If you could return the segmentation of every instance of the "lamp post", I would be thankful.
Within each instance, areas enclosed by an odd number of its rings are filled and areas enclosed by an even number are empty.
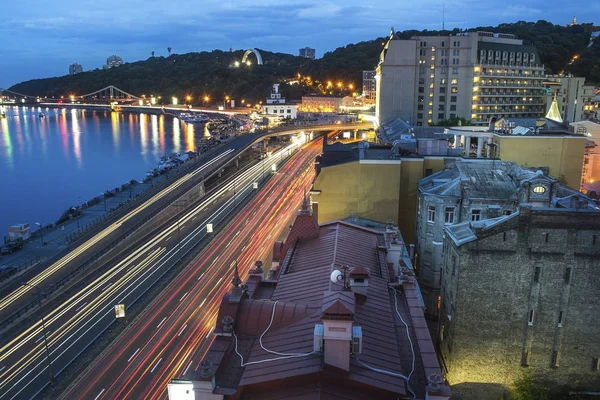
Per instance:
[[[50,380],[50,385],[52,385],[54,381],[54,377],[52,372],[52,368],[51,364],[52,364],[51,358],[48,346],[46,331],[45,320],[43,314],[41,316],[44,343],[49,374]],[[35,290],[38,299],[38,303],[40,310],[42,309],[41,300],[41,294],[38,289],[36,285],[32,285],[25,282],[21,282],[22,286],[27,286]]]
[[[34,223],[39,227],[39,230],[41,238],[41,242],[42,246],[44,245],[43,236],[42,224],[38,222]]]

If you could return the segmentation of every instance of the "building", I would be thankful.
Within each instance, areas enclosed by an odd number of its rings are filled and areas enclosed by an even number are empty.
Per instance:
[[[312,95],[308,96],[302,96],[302,100],[301,109],[304,112],[323,112],[332,113],[339,112],[344,104],[344,97],[328,96],[321,96]]]
[[[518,212],[492,219],[464,222],[446,227],[446,235],[443,240],[445,251],[441,277],[442,283],[439,329],[440,349],[448,380],[457,395],[460,387],[473,390],[467,398],[500,399],[501,391],[527,371],[551,382],[571,385],[577,391],[600,391],[599,367],[600,351],[598,304],[600,293],[600,271],[597,260],[600,254],[600,214],[594,204],[580,194],[554,199],[555,185],[546,187],[543,180],[539,185],[533,181],[519,195],[544,204],[540,207],[522,204]],[[553,208],[558,202],[565,208]]]
[[[377,70],[376,94],[377,98],[376,118],[378,123],[384,123],[395,118],[400,118],[414,125],[430,125],[446,119],[465,118],[477,125],[487,125],[490,118],[515,117],[542,117],[545,113],[544,67],[540,64],[536,48],[525,44],[513,35],[487,32],[467,32],[446,36],[414,37],[409,40],[400,40],[393,30],[382,52]]]
[[[69,65],[69,75],[72,75],[83,72],[83,68],[82,65],[76,62],[73,63]]]
[[[106,65],[102,67],[105,69],[109,69],[109,68],[121,66],[123,64],[123,60],[120,56],[114,55],[110,55],[107,59]]]
[[[571,123],[570,125],[574,127],[574,131],[587,137],[589,143],[586,147],[586,152],[584,159],[582,174],[582,185],[585,186],[589,183],[600,182],[600,124],[598,120],[587,120]]]
[[[179,379],[172,380],[168,387],[170,399],[326,399],[428,399],[447,400],[452,395],[444,382],[423,314],[418,287],[412,274],[409,254],[397,229],[367,222],[371,227],[337,220],[318,226],[306,200],[285,241],[275,243],[273,251],[273,267],[267,277],[259,260],[243,286],[236,268],[230,292],[223,297],[214,331],[215,339],[197,371],[192,369]]]
[[[594,107],[595,89],[592,85],[585,85],[585,78],[569,76],[555,76],[548,76],[544,84],[550,89],[548,94],[545,99],[545,108],[548,112],[554,98],[556,98],[559,112],[563,121],[568,123],[590,119],[594,117],[595,105]]]
[[[279,91],[279,84],[273,84],[272,89],[270,96],[266,99],[265,104],[261,104],[261,113],[270,116],[277,116],[281,119],[289,118],[292,119],[297,119],[297,105],[295,104],[286,103],[285,99]]]
[[[363,96],[369,101],[375,103],[376,99],[376,70],[369,70],[367,71],[363,71]]]
[[[504,161],[512,161],[523,167],[539,169],[546,171],[548,175],[555,177],[570,187],[578,189],[581,185],[585,153],[588,142],[584,135],[576,132],[566,124],[557,122],[547,118],[542,119],[526,118],[504,118],[497,121],[492,121],[491,128],[494,132],[492,143],[491,155]]]
[[[312,59],[314,60],[315,58],[315,50],[314,48],[306,47],[304,48],[299,49],[299,56],[302,57]]]
[[[446,158],[444,170],[418,181],[417,237],[418,275],[427,309],[427,314],[436,317],[441,284],[441,270],[444,254],[444,228],[467,222],[477,222],[515,213],[522,203],[556,207],[563,207],[562,203],[555,200],[575,195],[579,192],[558,183],[556,179],[545,176],[540,172],[522,168],[515,163],[496,160],[464,160]],[[556,201],[553,203],[539,203],[527,189],[536,186],[536,191]]]

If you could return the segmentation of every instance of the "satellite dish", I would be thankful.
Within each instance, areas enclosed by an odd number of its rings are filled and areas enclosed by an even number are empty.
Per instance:
[[[336,269],[337,270],[333,270],[330,276],[330,278],[331,282],[335,283],[339,283],[341,281],[342,273],[341,271]]]

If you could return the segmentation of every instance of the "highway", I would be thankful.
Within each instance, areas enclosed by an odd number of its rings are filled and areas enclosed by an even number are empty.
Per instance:
[[[203,198],[192,207],[182,211],[178,219],[161,228],[155,235],[138,246],[130,249],[126,255],[99,276],[58,306],[45,313],[44,317],[53,375],[57,375],[115,321],[114,305],[119,304],[131,305],[189,251],[207,235],[207,224],[212,224],[216,227],[236,206],[255,189],[254,184],[271,171],[273,164],[276,170],[283,159],[290,156],[302,144],[297,141],[255,165],[239,173],[235,178]],[[50,382],[43,337],[42,322],[38,321],[0,348],[0,399],[33,398]],[[125,217],[129,218],[144,209],[137,208]],[[225,158],[234,150],[230,148],[219,156]],[[219,163],[219,159],[209,161]]]
[[[167,397],[166,386],[168,381],[191,368],[197,369],[204,353],[212,340],[211,333],[222,297],[229,289],[236,259],[243,279],[256,260],[264,260],[269,253],[275,240],[287,230],[314,178],[314,159],[321,152],[322,144],[320,140],[307,145],[291,159],[239,213],[235,219],[221,232],[199,256],[113,344],[106,351],[60,398],[67,399],[163,399]]]

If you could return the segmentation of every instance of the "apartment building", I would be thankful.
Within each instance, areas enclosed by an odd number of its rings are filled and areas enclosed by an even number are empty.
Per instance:
[[[545,107],[548,111],[555,96],[556,98],[559,111],[563,121],[568,123],[586,120],[593,118],[595,109],[594,105],[595,95],[595,88],[590,85],[585,85],[585,78],[581,77],[565,76],[548,76],[544,85],[550,89],[545,100]]]
[[[377,70],[376,117],[380,124],[398,117],[415,125],[430,125],[446,119],[457,118],[467,118],[477,125],[486,125],[491,118],[514,117],[542,117],[546,111],[545,107],[544,68],[534,47],[525,45],[513,35],[487,32],[468,32],[445,36],[419,36],[401,41],[393,31],[382,52]]]

